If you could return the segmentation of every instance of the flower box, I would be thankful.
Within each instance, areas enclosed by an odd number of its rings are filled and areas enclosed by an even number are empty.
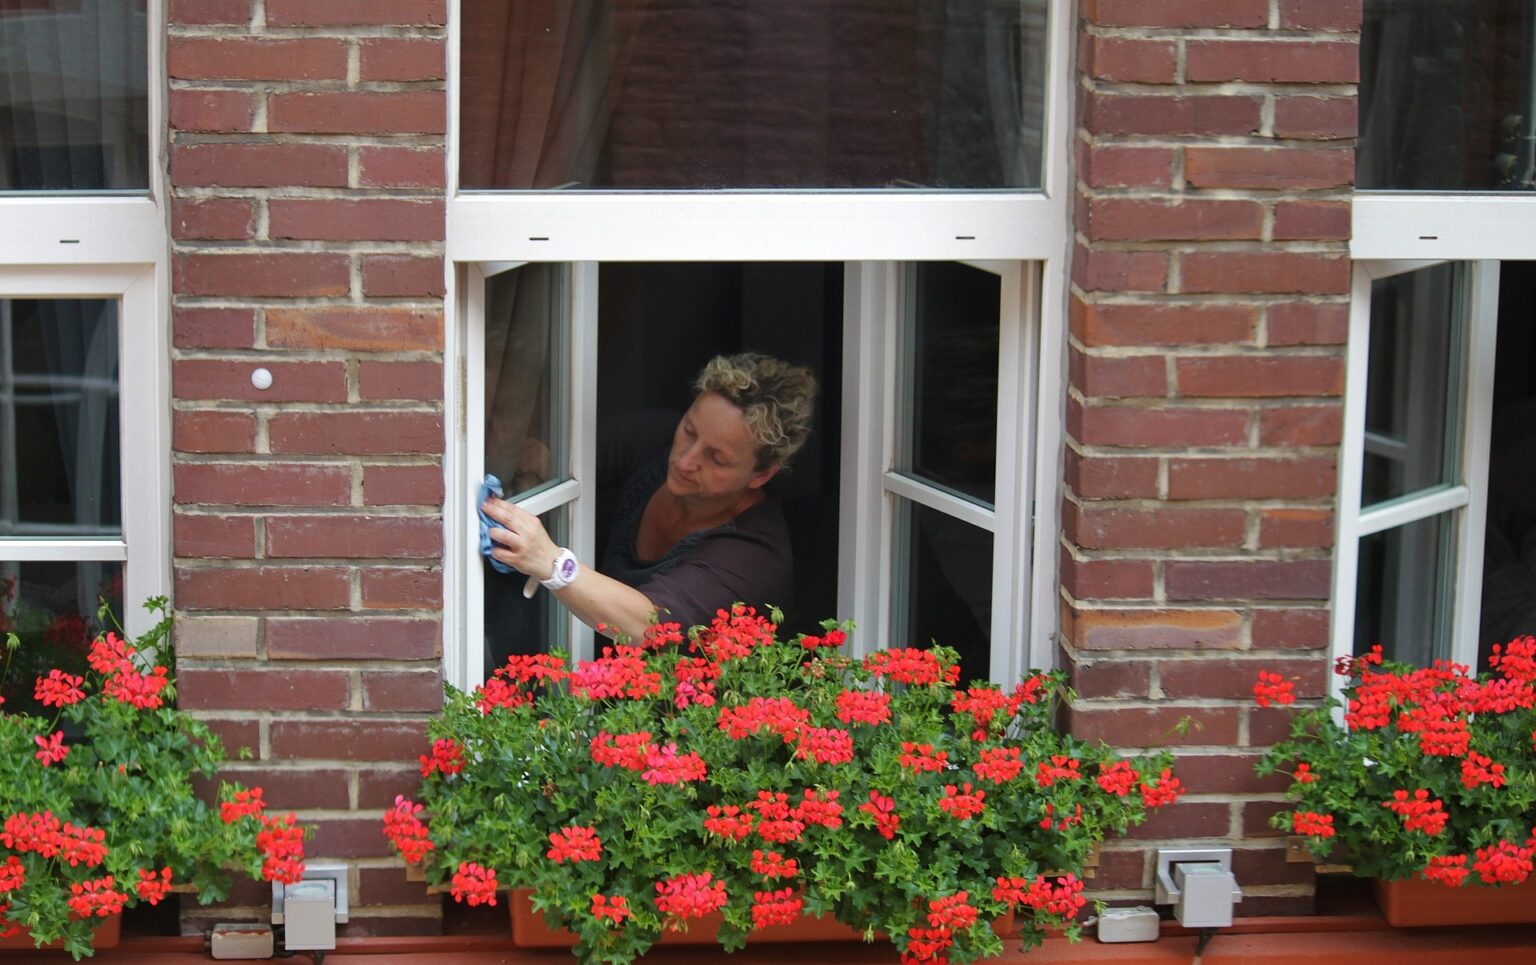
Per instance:
[[[1390,924],[1400,927],[1469,925],[1536,924],[1536,879],[1528,879],[1518,884],[1497,886],[1468,886],[1452,889],[1424,879],[1373,880],[1373,890],[1384,916]]]
[[[93,925],[89,938],[89,947],[94,950],[102,950],[115,948],[119,945],[121,937],[122,914],[119,912],[100,919]],[[33,950],[37,948],[30,935],[23,931],[6,937],[0,937],[0,950],[9,951]],[[40,950],[65,950],[65,940],[61,939],[42,945]]]

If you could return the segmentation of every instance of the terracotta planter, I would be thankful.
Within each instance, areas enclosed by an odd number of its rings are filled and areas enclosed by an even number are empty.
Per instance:
[[[96,924],[91,943],[96,950],[116,948],[119,944],[121,935],[121,912],[102,919]],[[23,933],[9,938],[0,939],[0,950],[32,950],[36,949],[30,934]],[[62,940],[42,946],[42,950],[58,950],[64,947]]]
[[[1378,903],[1389,924],[1401,927],[1428,926],[1536,923],[1536,878],[1519,884],[1494,887],[1473,885],[1451,888],[1424,879],[1386,880],[1374,879],[1373,886]]]

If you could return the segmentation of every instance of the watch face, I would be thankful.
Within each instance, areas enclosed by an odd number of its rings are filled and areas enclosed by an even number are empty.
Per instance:
[[[560,578],[563,580],[569,580],[575,577],[578,563],[573,557],[568,557],[562,561],[560,568]]]

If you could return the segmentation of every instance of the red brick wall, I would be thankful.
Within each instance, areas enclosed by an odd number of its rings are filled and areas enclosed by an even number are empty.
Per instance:
[[[1310,911],[1311,866],[1285,863],[1283,840],[1267,827],[1284,783],[1252,776],[1256,755],[1287,726],[1283,712],[1253,708],[1250,689],[1260,667],[1296,678],[1300,696],[1320,697],[1326,687],[1328,606],[1350,269],[1348,255],[1360,0],[1082,0],[1079,42],[1076,233],[1070,314],[1069,392],[1061,570],[1063,658],[1080,696],[1068,715],[1074,733],[1128,747],[1162,744],[1177,748],[1190,797],[1107,850],[1097,886],[1111,897],[1151,889],[1151,849],[1161,843],[1235,840],[1242,915]]]
[[[173,237],[174,555],[181,703],[213,721],[231,747],[249,746],[255,758],[229,767],[232,777],[263,786],[274,809],[293,810],[318,829],[308,854],[353,863],[351,934],[436,931],[436,901],[405,881],[378,828],[381,810],[417,782],[411,762],[423,749],[426,716],[441,704],[444,173],[446,0],[170,0],[168,44],[171,211]],[[265,909],[268,890],[243,886],[235,901]],[[259,366],[272,372],[271,389],[255,390],[249,376]]]

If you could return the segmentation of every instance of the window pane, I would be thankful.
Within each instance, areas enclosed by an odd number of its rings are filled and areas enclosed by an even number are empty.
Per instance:
[[[915,263],[908,267],[908,306],[903,343],[903,379],[897,388],[902,421],[896,468],[989,507],[995,500],[1000,289],[997,276],[958,263]]]
[[[636,0],[462,0],[461,184],[469,189],[1038,188],[1046,79],[1046,0],[947,0],[941,3],[890,3],[883,0],[676,0],[662,5]]]
[[[540,587],[531,599],[522,595],[528,577],[516,572],[503,574],[496,571],[483,558],[484,578],[485,673],[487,677],[512,654],[534,654],[559,649],[569,652],[568,614],[551,593]],[[569,541],[569,507],[562,507],[538,517],[557,545],[567,545]]]
[[[935,643],[956,649],[961,654],[962,682],[990,678],[990,637],[992,594],[992,534],[926,507],[897,498],[895,575],[892,584],[893,634],[892,645],[925,647]]]
[[[0,689],[7,711],[45,712],[33,699],[36,678],[55,668],[79,675],[86,673],[88,643],[100,628],[96,618],[100,600],[104,599],[122,620],[122,563],[113,562],[80,562],[0,561],[0,641],[6,633],[14,633],[22,640]]]
[[[1359,548],[1354,644],[1357,655],[1380,643],[1387,657],[1426,667],[1433,659],[1449,657],[1454,577],[1453,557],[1454,513],[1446,513],[1361,538]]]
[[[1365,452],[1362,481],[1362,508],[1456,480],[1464,308],[1461,266],[1449,264],[1375,281],[1372,289],[1369,364],[1366,389]]]
[[[569,476],[563,405],[568,394],[565,388],[567,270],[561,264],[529,264],[492,276],[486,280],[486,430],[485,447],[486,471],[499,476],[509,499]]]
[[[67,2],[28,1],[0,3],[0,191],[73,191],[146,189],[148,185],[147,24],[145,0],[71,0]]]
[[[1533,190],[1533,154],[1536,120],[1533,99],[1533,29],[1536,25],[1536,5],[1530,0],[1366,0],[1361,41],[1360,142],[1357,157],[1357,180],[1361,188],[1421,190]]]
[[[118,312],[114,300],[34,300],[0,300],[0,536],[112,537],[121,535],[120,432],[118,413]]]

